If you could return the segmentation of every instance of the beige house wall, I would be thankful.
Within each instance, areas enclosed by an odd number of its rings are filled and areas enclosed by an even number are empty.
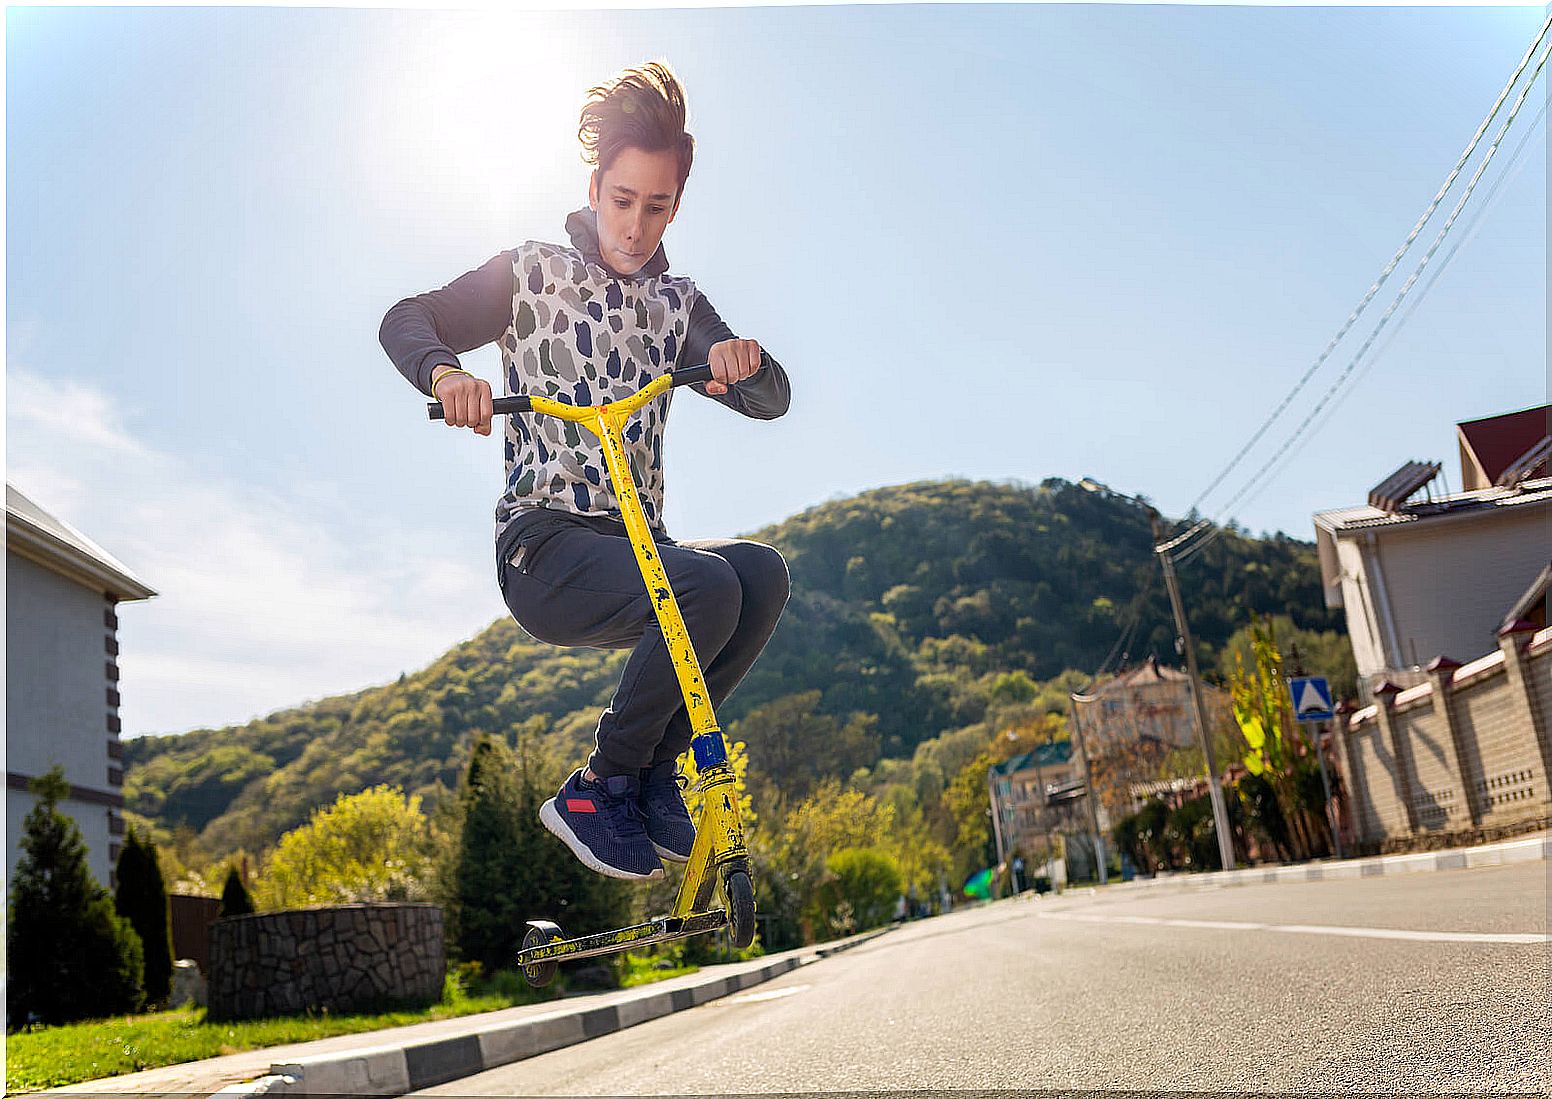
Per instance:
[[[1343,532],[1338,536],[1338,557],[1343,571],[1343,597],[1359,675],[1366,678],[1394,669],[1425,664],[1440,654],[1460,659],[1489,649],[1504,615],[1548,563],[1552,502],[1539,502],[1426,520],[1404,525]]]

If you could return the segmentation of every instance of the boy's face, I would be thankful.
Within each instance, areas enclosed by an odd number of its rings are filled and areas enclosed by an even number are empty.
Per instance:
[[[674,151],[648,152],[632,146],[620,151],[606,171],[594,170],[589,183],[589,204],[597,213],[600,252],[605,264],[621,275],[635,274],[655,253],[666,229],[676,215],[678,203],[678,161]]]

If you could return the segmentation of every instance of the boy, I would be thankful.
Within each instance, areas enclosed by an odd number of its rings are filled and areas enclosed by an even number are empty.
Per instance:
[[[736,337],[689,279],[668,274],[661,238],[677,212],[693,157],[682,88],[667,66],[651,62],[590,90],[578,131],[591,172],[588,207],[567,218],[570,246],[528,241],[437,290],[402,300],[386,313],[380,332],[382,346],[409,382],[444,405],[446,424],[490,434],[492,387],[462,369],[456,353],[499,340],[508,394],[547,396],[579,406],[623,399],[666,370],[709,362],[715,380],[690,387],[753,419],[775,419],[789,407],[789,383],[783,368],[755,341]],[[541,416],[512,415],[505,426],[506,489],[496,507],[497,581],[513,617],[534,637],[555,645],[633,648],[610,706],[600,717],[595,751],[539,811],[542,822],[587,866],[609,876],[644,881],[663,877],[662,859],[687,862],[694,837],[676,764],[692,736],[688,716],[594,436],[576,425]],[[639,411],[624,432],[630,468],[715,705],[719,707],[744,676],[775,629],[790,589],[785,561],[770,545],[744,540],[674,541],[663,528],[662,439],[672,391]]]

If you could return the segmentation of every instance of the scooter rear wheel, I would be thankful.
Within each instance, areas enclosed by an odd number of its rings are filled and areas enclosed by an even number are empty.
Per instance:
[[[725,897],[732,941],[735,949],[746,949],[753,941],[756,929],[754,893],[751,878],[745,870],[734,870],[728,874],[725,880]]]
[[[555,960],[524,964],[521,968],[525,979],[530,986],[540,988],[550,985],[557,973],[559,963]],[[523,939],[522,949],[544,946],[563,937],[540,927],[530,927]]]

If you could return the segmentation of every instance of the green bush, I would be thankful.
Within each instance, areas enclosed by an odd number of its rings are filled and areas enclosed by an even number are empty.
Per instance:
[[[1212,808],[1209,797],[1203,796],[1186,801],[1168,814],[1164,831],[1165,840],[1174,850],[1183,869],[1196,871],[1218,869],[1220,860]]]
[[[820,898],[830,930],[844,934],[879,926],[890,921],[901,887],[902,875],[896,859],[878,848],[844,848],[831,855],[825,864],[830,876],[820,891]]]

